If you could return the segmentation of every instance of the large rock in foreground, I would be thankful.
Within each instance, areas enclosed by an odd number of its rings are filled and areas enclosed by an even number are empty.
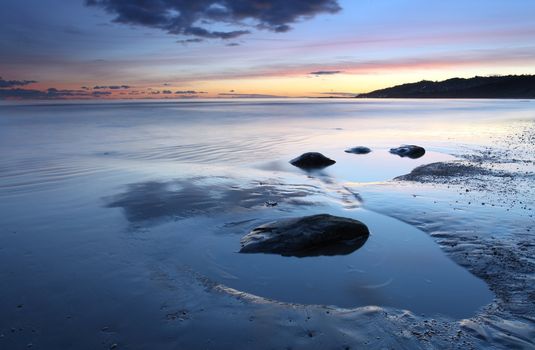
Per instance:
[[[291,160],[290,159],[290,163],[295,166],[304,169],[320,169],[334,164],[337,162],[317,152],[309,152],[303,154],[300,156]]]
[[[366,241],[369,235],[369,231],[366,225],[357,220],[324,214],[303,217],[279,220],[262,225],[254,229],[241,239],[241,248],[240,253],[271,253],[283,255],[300,257],[326,255],[346,255],[361,247]]]
[[[416,159],[422,157],[425,153],[426,152],[424,148],[419,146],[413,145],[403,145],[397,148],[392,148],[390,149],[390,153],[395,154],[401,157],[407,157],[412,159]]]

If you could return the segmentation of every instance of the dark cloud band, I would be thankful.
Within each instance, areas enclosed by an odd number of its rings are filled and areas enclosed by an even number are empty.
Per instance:
[[[111,95],[111,92],[97,91],[91,93],[84,90],[75,90],[63,89],[49,88],[46,90],[26,89],[20,88],[13,88],[11,89],[0,89],[0,99],[26,99],[30,100],[51,99],[76,98],[101,97]]]
[[[94,90],[105,89],[117,90],[122,89],[130,89],[130,86],[126,85],[113,85],[109,86],[94,86],[93,88]]]
[[[316,71],[308,73],[311,75],[333,75],[337,74],[342,73],[342,71],[334,70],[330,71]]]
[[[0,79],[0,88],[10,88],[19,86],[23,86],[35,83],[37,83],[37,81],[31,80],[4,80],[1,76]]]
[[[156,1],[136,0],[86,0],[86,5],[99,7],[114,15],[114,22],[150,27],[164,30],[172,34],[178,34],[206,38],[232,39],[250,32],[246,30],[213,31],[204,27],[214,23],[244,27],[253,24],[256,28],[269,30],[275,32],[285,32],[291,29],[290,25],[303,18],[309,18],[321,13],[335,13],[341,10],[337,0],[195,0],[160,0]]]
[[[176,93],[174,94],[187,95],[191,95],[202,94],[207,93],[203,91],[187,90],[179,90],[174,92]]]
[[[13,88],[9,89],[0,89],[0,100],[8,100],[12,99],[17,100],[39,100],[75,98],[87,99],[88,98],[99,98],[113,95],[110,91],[94,91],[90,92],[84,89],[77,90],[49,88],[45,90],[18,88]]]

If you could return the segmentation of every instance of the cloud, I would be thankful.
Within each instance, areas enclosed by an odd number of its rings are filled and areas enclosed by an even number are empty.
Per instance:
[[[145,91],[138,90],[127,85],[97,85],[92,88],[85,86],[81,86],[80,89],[58,89],[53,87],[42,90],[38,89],[32,89],[15,87],[9,88],[0,88],[0,100],[34,100],[89,99],[111,98],[119,96],[135,96],[140,97],[140,95],[153,96],[163,95],[167,98],[191,98],[200,96],[200,94],[206,94],[206,91],[184,90],[173,91],[168,89],[160,90],[156,90],[149,88]],[[10,80],[10,84],[5,84],[2,86],[13,86],[26,81],[15,81],[18,83],[12,84]]]
[[[187,90],[179,90],[174,92],[176,93],[174,94],[189,95],[203,94],[207,93],[203,91]]]
[[[95,97],[100,97],[107,96],[111,95],[111,92],[107,91],[93,91],[91,95]]]
[[[22,89],[18,88],[16,89],[0,89],[0,99],[35,99],[42,98],[45,93],[39,90],[27,89]]]
[[[109,86],[94,86],[93,88],[94,90],[105,89],[117,90],[120,89],[130,89],[130,86],[126,85],[113,85]]]
[[[177,44],[178,43],[185,45],[192,43],[199,43],[204,41],[203,39],[197,38],[193,38],[191,39],[177,40]]]
[[[209,38],[232,39],[251,32],[247,30],[212,31],[204,26],[214,24],[247,27],[253,26],[258,29],[267,30],[275,32],[286,32],[292,29],[290,25],[302,19],[309,18],[321,13],[335,13],[341,10],[337,0],[198,0],[194,1],[178,0],[160,0],[156,1],[138,0],[85,0],[86,5],[99,7],[111,14],[115,15],[114,22],[160,29],[172,34],[186,35],[202,38]]]
[[[337,74],[342,73],[342,71],[336,70],[324,70],[320,71],[316,71],[308,73],[310,75],[314,75],[318,76],[323,75],[333,75]]]
[[[4,80],[1,76],[0,79],[0,88],[10,88],[18,86],[23,86],[35,83],[37,83],[37,81],[29,80]]]
[[[51,87],[44,90],[21,88],[14,88],[14,86],[22,86],[36,83],[36,81],[20,80],[22,81],[16,80],[7,81],[0,78],[0,100],[6,99],[25,100],[61,99],[72,98],[79,98],[83,99],[104,97],[112,95],[112,92],[108,91],[90,91],[91,89],[83,85],[80,89],[59,89]],[[130,87],[126,85],[118,85],[116,86],[95,86],[94,89],[109,89],[113,90],[124,89],[129,89]]]
[[[50,88],[46,90],[27,89],[17,88],[12,89],[0,89],[0,99],[61,99],[71,97],[89,97],[92,95],[87,92],[83,90],[74,90]],[[95,94],[96,92],[92,93]]]

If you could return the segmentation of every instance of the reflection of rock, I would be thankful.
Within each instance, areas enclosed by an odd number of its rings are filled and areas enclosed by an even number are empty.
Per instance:
[[[369,235],[369,231],[366,225],[356,220],[324,214],[303,217],[279,220],[262,225],[254,229],[241,239],[241,253],[273,253],[285,256],[294,256],[298,257],[328,255],[346,255],[361,247],[366,241]]]
[[[371,152],[371,149],[367,147],[362,146],[358,146],[356,147],[355,147],[348,149],[345,150],[346,153],[361,154],[367,154]]]
[[[392,148],[390,149],[390,153],[395,154],[401,157],[408,157],[412,159],[416,159],[422,157],[425,153],[425,149],[422,147],[414,145],[403,145],[397,148]]]
[[[300,156],[291,160],[290,163],[295,166],[300,168],[307,169],[321,169],[336,163],[335,161],[326,157],[320,153],[316,152],[309,152],[303,154]]]
[[[308,199],[317,193],[317,188],[310,185],[302,185],[286,184],[278,182],[255,183],[240,185],[232,180],[219,177],[199,177],[182,179],[166,182],[149,181],[128,185],[125,192],[106,198],[106,206],[112,208],[122,208],[129,222],[154,222],[181,219],[199,215],[210,215],[214,213],[231,212],[266,206],[271,207],[283,204],[288,204],[294,206],[311,205],[315,203]]]

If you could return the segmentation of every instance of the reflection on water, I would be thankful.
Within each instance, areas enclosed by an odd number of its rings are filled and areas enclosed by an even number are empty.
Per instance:
[[[71,104],[26,106],[13,104],[0,107],[0,265],[10,267],[0,270],[2,289],[0,293],[1,322],[7,323],[29,317],[30,321],[61,325],[76,335],[80,330],[100,329],[97,319],[104,316],[121,323],[127,311],[130,319],[148,319],[153,306],[151,298],[160,287],[147,277],[154,266],[188,265],[214,280],[247,292],[283,301],[332,304],[340,306],[387,305],[428,313],[442,313],[457,317],[468,316],[492,298],[485,284],[449,260],[425,234],[394,219],[361,209],[361,198],[345,189],[344,182],[377,182],[400,176],[423,164],[452,159],[447,153],[460,144],[471,145],[500,131],[505,120],[530,116],[534,112],[531,104],[508,101],[337,101],[311,100],[249,101]],[[363,246],[346,255],[297,258],[256,254],[238,254],[239,239],[253,227],[276,218],[325,213],[363,220],[373,233]],[[287,163],[291,159],[308,151],[318,151],[337,162],[319,172],[305,172]],[[412,143],[424,146],[429,151],[419,159],[400,158],[387,152],[390,147]],[[15,313],[12,308],[20,303],[38,305],[31,314]],[[343,151],[355,145],[370,147],[373,152],[361,155],[349,154]],[[122,300],[123,313],[117,309],[117,300]],[[80,316],[67,322],[66,315]]]
[[[338,162],[324,169],[300,169],[293,166],[285,159],[273,160],[265,162],[260,162],[254,165],[256,168],[268,171],[298,174],[305,174],[323,179],[328,182],[334,179],[358,182],[373,182],[389,180],[399,175],[408,173],[413,169],[418,166],[430,163],[448,161],[456,158],[443,153],[435,152],[426,152],[425,156],[418,159],[401,158],[396,155],[390,154],[387,149],[378,149],[371,153],[362,155],[349,154],[341,148],[326,154]]]
[[[321,190],[313,185],[292,185],[270,182],[251,184],[238,184],[227,178],[220,178],[200,177],[164,182],[152,181],[129,185],[126,192],[109,198],[107,206],[111,208],[122,208],[129,222],[157,221],[184,218],[202,215],[209,215],[223,211],[235,212],[241,210],[287,204],[294,206],[307,205],[313,205],[312,196]]]
[[[108,206],[123,208],[128,220],[135,223],[143,222],[147,225],[153,225],[156,218],[174,222],[152,228],[166,237],[172,231],[177,240],[172,261],[181,261],[215,281],[239,290],[280,301],[353,307],[369,305],[393,306],[427,314],[442,314],[454,317],[468,317],[480,307],[492,300],[492,295],[485,284],[448,259],[431,239],[418,229],[394,219],[361,209],[348,211],[333,203],[320,192],[321,184],[296,186],[281,183],[240,186],[227,179],[198,178],[164,184],[151,182],[129,185],[125,192],[114,197]],[[288,216],[288,211],[303,216],[326,211],[333,215],[349,217],[362,221],[370,228],[371,237],[348,244],[331,245],[301,254],[288,254],[281,256],[265,254],[238,254],[240,238],[259,224]],[[279,201],[277,207],[267,207],[264,202],[268,199]],[[185,220],[174,221],[174,217]]]
[[[316,247],[298,251],[286,252],[280,253],[281,256],[290,257],[296,257],[300,258],[309,257],[330,256],[347,255],[352,253],[359,249],[367,242],[368,236],[363,236],[365,237],[357,238],[352,240],[333,243],[329,243],[322,246],[316,246]]]

